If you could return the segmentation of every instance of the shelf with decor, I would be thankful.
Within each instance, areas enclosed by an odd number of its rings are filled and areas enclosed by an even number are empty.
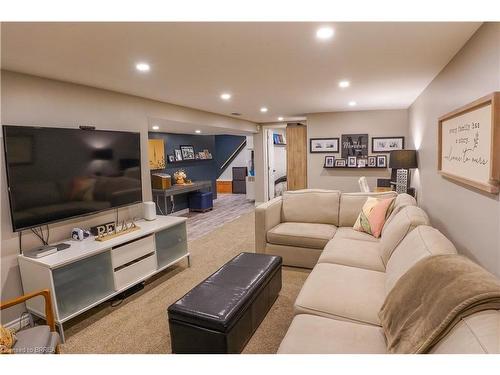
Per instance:
[[[334,166],[323,166],[323,168],[328,169],[336,169],[355,170],[360,170],[358,169],[367,170],[367,169],[378,170],[387,169],[387,167],[350,167],[344,166],[346,167]]]

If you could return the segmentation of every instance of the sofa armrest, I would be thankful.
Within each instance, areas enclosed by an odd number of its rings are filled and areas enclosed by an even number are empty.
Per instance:
[[[267,242],[266,237],[269,230],[281,223],[282,197],[277,197],[256,207],[255,212],[255,252],[261,253],[265,251],[266,243]]]

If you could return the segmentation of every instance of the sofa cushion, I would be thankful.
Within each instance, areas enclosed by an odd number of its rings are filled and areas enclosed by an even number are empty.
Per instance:
[[[288,191],[283,194],[282,209],[282,214],[283,222],[323,223],[324,224],[338,225],[340,191],[331,190],[305,189],[307,190]]]
[[[319,259],[318,263],[332,263],[384,272],[385,268],[380,256],[380,246],[378,242],[357,240],[344,238],[340,238],[335,236],[326,246]]]
[[[335,264],[319,263],[315,267],[307,279],[296,300],[294,308],[296,314],[309,314],[322,316],[335,319],[374,325],[380,325],[378,313],[385,299],[385,273]]]
[[[376,193],[342,193],[340,198],[339,221],[339,226],[344,227],[352,227],[356,221],[359,214],[368,197],[373,197],[382,199],[396,197],[397,193],[393,191],[388,192]]]
[[[452,329],[430,352],[436,354],[500,354],[500,311],[496,310],[487,310],[466,317],[458,323]]]
[[[366,233],[360,232],[355,230],[351,227],[338,227],[336,232],[335,234],[335,238],[343,238],[364,241],[374,242],[378,242],[381,240]]]
[[[394,250],[405,237],[410,232],[419,225],[429,225],[429,220],[427,214],[420,208],[416,206],[406,206],[386,225],[382,234],[380,243],[381,245],[381,256],[384,263],[386,265]]]
[[[417,204],[415,198],[405,193],[401,193],[403,194],[398,194],[394,202],[393,208],[391,213],[387,219],[383,229],[382,232],[382,236],[384,231],[384,230],[388,225],[389,222],[404,208],[408,206],[416,206]]]
[[[287,222],[279,224],[267,232],[267,241],[273,244],[303,247],[308,247],[318,249],[323,249],[330,239],[332,239],[336,231],[336,227],[332,225],[324,224],[304,223]]]
[[[386,271],[385,289],[387,294],[393,288],[399,278],[404,274],[420,260],[429,256],[444,254],[453,254],[457,252],[455,246],[440,232],[436,229],[427,225],[423,225],[417,227],[409,233],[397,247],[393,253],[387,264]]]
[[[281,256],[283,260],[283,265],[290,266],[312,269],[316,265],[321,254],[324,249],[319,249],[291,246],[281,245],[266,243],[265,249],[264,253]]]
[[[377,238],[379,238],[383,227],[387,218],[391,214],[394,198],[389,198],[381,199],[369,197],[365,203],[353,227],[354,230],[367,233]]]
[[[295,316],[278,350],[278,354],[382,354],[386,353],[386,347],[385,338],[382,329],[379,327],[343,321],[305,314]]]

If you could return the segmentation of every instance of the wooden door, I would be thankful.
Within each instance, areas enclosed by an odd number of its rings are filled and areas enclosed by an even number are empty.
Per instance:
[[[286,129],[287,151],[287,190],[298,190],[307,188],[307,129],[304,125],[297,123],[288,124]]]

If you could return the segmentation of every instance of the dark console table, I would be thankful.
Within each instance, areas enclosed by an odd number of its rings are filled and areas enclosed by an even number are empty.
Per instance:
[[[174,209],[173,200],[174,195],[184,194],[190,192],[206,189],[209,191],[212,191],[212,182],[208,180],[204,181],[193,181],[192,184],[184,185],[174,185],[167,189],[152,189],[153,198],[156,202],[158,208],[159,206],[160,199],[163,199],[165,210],[167,210],[167,198],[171,198],[172,208],[172,213]],[[163,213],[168,215],[168,212]]]

